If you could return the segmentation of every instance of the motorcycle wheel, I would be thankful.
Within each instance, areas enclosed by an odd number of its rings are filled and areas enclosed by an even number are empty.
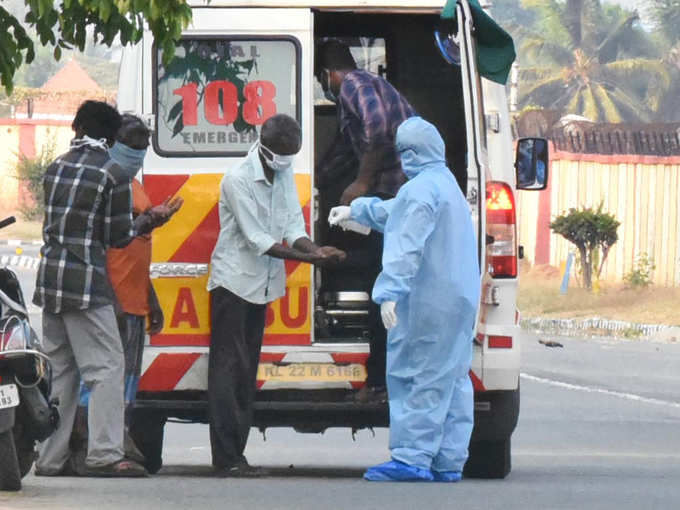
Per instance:
[[[25,477],[31,469],[36,458],[35,443],[30,437],[23,433],[23,428],[17,423],[14,428],[13,432],[16,454],[21,478]]]
[[[0,459],[3,459],[0,463],[0,490],[7,491],[19,491],[21,488],[21,479],[20,472],[12,430],[10,429],[0,434]]]

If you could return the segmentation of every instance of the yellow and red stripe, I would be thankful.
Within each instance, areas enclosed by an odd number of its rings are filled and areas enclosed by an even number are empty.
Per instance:
[[[221,174],[196,174],[192,175],[146,175],[144,181],[145,187],[153,203],[159,203],[171,196],[183,197],[184,204],[169,223],[153,232],[152,263],[208,263],[216,242],[219,230],[218,203]],[[162,332],[152,338],[151,344],[156,346],[187,345],[209,345],[210,326],[209,301],[206,287],[208,275],[196,277],[162,277],[154,280],[154,285],[166,317],[165,326]],[[311,343],[311,267],[307,264],[290,261],[286,263],[287,283],[286,296],[268,305],[264,343],[272,345],[305,345]],[[307,231],[310,231],[311,180],[309,174],[296,174],[295,177]]]

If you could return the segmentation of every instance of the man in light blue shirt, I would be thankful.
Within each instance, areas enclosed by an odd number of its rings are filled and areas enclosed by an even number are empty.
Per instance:
[[[292,169],[293,156],[301,149],[301,129],[296,120],[280,113],[263,123],[259,140],[241,163],[226,173],[221,182],[219,207],[220,233],[212,255],[209,285],[211,309],[211,339],[208,378],[208,396],[213,467],[223,476],[259,476],[263,471],[249,465],[243,455],[251,423],[257,371],[264,329],[266,304],[283,296],[285,292],[285,275],[284,258],[320,265],[332,265],[345,259],[345,253],[333,247],[315,245],[307,236]]]

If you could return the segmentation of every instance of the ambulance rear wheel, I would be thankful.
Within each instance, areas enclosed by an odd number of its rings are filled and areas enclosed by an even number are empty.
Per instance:
[[[505,478],[511,472],[511,442],[510,437],[503,440],[491,441],[486,440],[478,441],[472,441],[469,446],[469,457],[463,471],[464,476],[470,478],[499,479]]]
[[[144,466],[150,474],[155,474],[162,468],[162,452],[164,431],[164,427],[166,420],[165,416],[153,410],[139,409],[135,409],[130,427],[130,436],[139,450],[144,455],[145,459]]]

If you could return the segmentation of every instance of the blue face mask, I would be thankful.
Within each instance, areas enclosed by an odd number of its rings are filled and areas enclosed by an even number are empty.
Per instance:
[[[418,161],[417,154],[415,150],[411,148],[407,148],[399,152],[399,154],[403,172],[407,177],[409,179],[413,178],[418,172],[420,168],[420,165]]]
[[[128,175],[130,179],[134,178],[142,166],[147,150],[148,149],[134,149],[120,142],[116,141],[113,146],[109,149],[109,155]]]

